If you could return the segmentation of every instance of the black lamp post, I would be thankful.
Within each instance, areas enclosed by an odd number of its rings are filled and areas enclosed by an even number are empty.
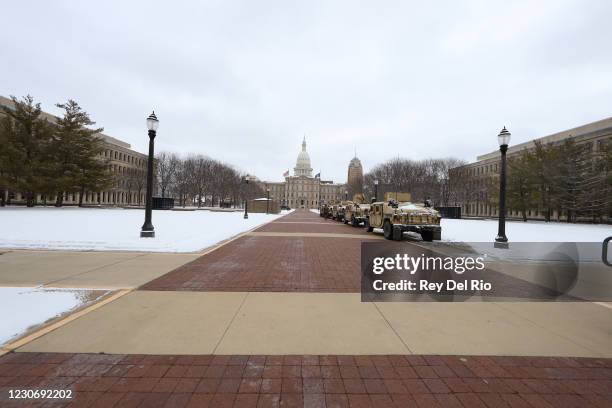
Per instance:
[[[266,205],[266,214],[269,214],[269,202],[270,190],[268,187],[266,190]]]
[[[375,201],[378,201],[378,186],[379,182],[378,179],[375,179],[374,181],[375,197]]]
[[[145,221],[141,229],[140,237],[148,237],[152,238],[155,237],[154,228],[152,222],[152,200],[153,178],[154,145],[154,141],[159,122],[154,112],[147,118],[147,122],[149,141],[149,149],[147,173],[146,200]]]
[[[348,190],[345,190],[345,201],[348,201]]]
[[[243,178],[243,182],[245,185],[245,204],[244,219],[248,219],[248,185],[250,180],[250,176],[248,174]]]
[[[498,247],[506,247],[508,240],[505,233],[506,200],[506,155],[511,136],[510,132],[504,127],[498,136],[498,140],[500,148],[501,156],[500,181],[499,208],[499,216],[498,233],[495,239]]]

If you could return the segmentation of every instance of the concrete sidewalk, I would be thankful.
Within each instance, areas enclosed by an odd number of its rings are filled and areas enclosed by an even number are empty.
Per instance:
[[[600,357],[612,357],[612,328],[611,311],[604,307],[589,303],[361,303],[359,294],[296,293],[198,292],[171,292],[135,291],[22,347],[17,351],[144,354],[393,354],[510,355]]]
[[[21,347],[17,351],[170,354],[431,354],[612,357],[612,310],[605,306],[584,302],[522,302],[518,303],[474,302],[439,303],[435,302],[362,303],[360,297],[359,251],[361,242],[377,237],[335,222],[333,227],[318,225],[322,220],[315,213],[296,211],[261,228],[269,231],[255,231],[232,240],[206,254],[152,254],[124,253],[15,251],[0,255],[0,285],[33,285],[148,289],[130,293],[52,331]]]
[[[11,250],[5,251],[0,255],[0,286],[38,286],[92,288],[135,288],[201,256],[201,254],[151,253],[116,252],[40,251]]]

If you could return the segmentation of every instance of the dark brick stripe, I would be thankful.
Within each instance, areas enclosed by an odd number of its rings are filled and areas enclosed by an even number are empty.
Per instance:
[[[323,238],[317,237],[277,237],[245,236],[170,272],[148,283],[141,288],[147,290],[236,291],[329,292],[359,292],[361,283],[360,278],[360,239]]]
[[[7,406],[67,406],[90,407],[158,406],[163,407],[266,407],[285,406],[308,407],[363,407],[449,406],[466,407],[612,406],[612,359],[527,357],[437,356],[238,356],[59,354],[53,353],[11,353],[0,358],[0,406]],[[47,388],[73,389],[76,398],[71,401],[9,401],[7,389]]]

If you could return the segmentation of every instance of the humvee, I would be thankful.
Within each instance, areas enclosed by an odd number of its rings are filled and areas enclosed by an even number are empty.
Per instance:
[[[341,205],[339,204],[333,204],[331,208],[331,218],[334,220],[340,220],[341,212]]]
[[[334,219],[340,222],[344,222],[345,218],[345,212],[347,205],[352,204],[352,202],[348,201],[342,201],[337,205]]]
[[[344,214],[343,221],[346,225],[347,224],[352,221],[353,216],[354,218],[354,213],[356,209],[357,204],[356,204],[352,202],[348,202],[344,207]]]
[[[352,226],[357,227],[364,223],[366,219],[370,206],[369,204],[359,204],[355,203],[351,205],[347,205],[345,209],[345,222],[346,224],[350,223]]]
[[[322,204],[319,211],[320,217],[329,218],[329,212],[330,214],[331,209],[330,205],[326,204]]]
[[[369,213],[366,222],[366,227],[368,232],[372,232],[374,228],[382,228],[386,239],[401,240],[404,232],[412,232],[419,233],[424,241],[441,240],[440,214],[428,204],[422,205],[412,203],[408,200],[404,201],[399,201],[394,198],[390,198],[385,194],[385,201],[381,202],[375,202],[370,205]],[[405,200],[406,196],[398,198]],[[395,193],[397,197],[400,194]]]
[[[355,212],[354,218],[352,221],[352,225],[354,226],[358,226],[363,223],[364,225],[366,221],[369,213],[370,208],[370,204],[364,204],[366,203],[362,204],[359,204]]]

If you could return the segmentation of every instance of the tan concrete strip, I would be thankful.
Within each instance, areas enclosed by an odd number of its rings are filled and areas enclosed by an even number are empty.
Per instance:
[[[383,237],[376,235],[349,234],[325,233],[302,233],[298,232],[294,233],[286,232],[251,232],[246,235],[251,236],[281,237],[309,237],[332,238],[354,238],[367,240],[376,239],[384,239]]]
[[[54,352],[87,352],[165,354],[401,354],[528,355],[596,357],[612,357],[612,321],[609,309],[586,303],[436,303],[362,303],[358,294],[317,293],[171,292],[138,291],[129,294],[22,346],[17,351]]]
[[[76,275],[50,283],[44,286],[61,287],[83,287],[92,288],[96,287],[117,288],[136,288],[168,272],[201,256],[200,254],[176,254],[148,253],[136,258],[129,259],[114,265],[102,267],[95,270]]]
[[[515,303],[500,303],[499,306],[506,311],[521,317],[548,331],[601,355],[612,355],[612,310],[603,308],[598,305],[588,302],[517,302]]]
[[[573,318],[566,319],[567,307],[579,306],[575,303],[509,303],[477,302],[451,303],[421,302],[419,303],[378,303],[379,308],[412,351],[417,354],[504,355],[546,355],[555,356],[612,357],[612,318],[603,323],[601,316],[591,316],[591,308],[578,307],[575,314],[583,320],[583,324],[576,324]],[[524,311],[524,315],[510,312],[507,305],[517,306]],[[591,333],[582,339],[575,335],[579,331]],[[547,311],[545,315],[537,314],[544,304]],[[592,344],[606,345],[595,349]],[[554,329],[561,324],[567,327]],[[536,313],[535,318],[530,312]]]
[[[120,263],[124,261],[136,258],[143,255],[137,253],[93,252],[19,251],[11,251],[0,256],[0,286],[38,286],[68,278],[75,275]]]
[[[216,350],[216,354],[404,354],[409,353],[401,341],[377,311],[373,304],[360,303],[360,294],[300,293],[250,293]]]
[[[58,321],[49,325],[43,327],[39,330],[2,347],[0,354],[1,355],[19,348],[45,335],[50,333],[83,316],[125,295],[131,291],[129,290],[121,290],[104,299],[74,313],[73,313]]]
[[[88,315],[23,346],[17,351],[39,351],[95,353],[102,352],[113,353],[158,354],[211,354],[247,293],[172,292],[134,291],[118,300],[96,310]]]

